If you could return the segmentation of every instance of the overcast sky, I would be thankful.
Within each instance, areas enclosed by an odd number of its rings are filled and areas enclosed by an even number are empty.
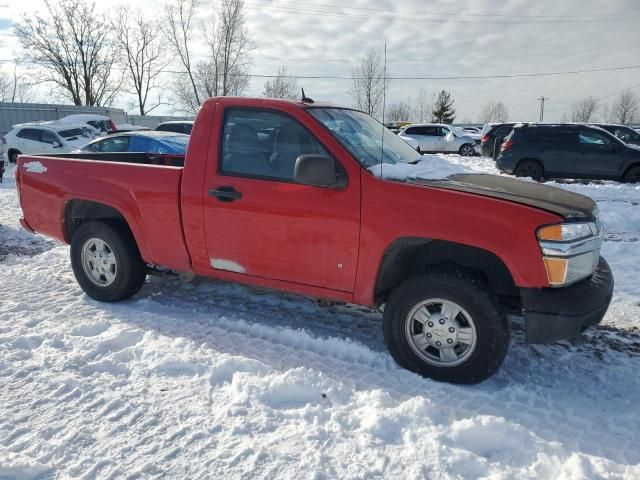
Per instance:
[[[302,76],[321,75],[348,77],[361,56],[371,47],[382,51],[387,41],[388,74],[393,77],[482,76],[574,71],[640,65],[640,0],[466,0],[395,1],[377,0],[350,0],[346,8],[337,0],[322,0],[318,3],[299,0],[246,0],[247,19],[256,45],[252,55],[251,74],[275,74],[282,64],[293,74]],[[512,120],[537,120],[540,96],[549,97],[544,120],[559,120],[575,101],[591,94],[608,104],[620,90],[633,87],[640,95],[640,73],[637,69],[567,75],[494,79],[452,80],[392,80],[386,103],[413,98],[421,87],[432,93],[446,88],[454,95],[458,121],[477,121],[481,109],[489,100],[501,100],[507,105]],[[0,59],[14,59],[17,48],[12,35],[12,23],[19,20],[22,13],[43,10],[44,2],[37,0],[0,0]],[[347,80],[299,79],[309,97],[341,104],[353,104],[348,94],[351,82]],[[146,8],[153,16],[161,10],[161,1],[131,0],[133,6]],[[253,78],[247,94],[259,96],[262,92],[264,79]],[[124,101],[118,106],[127,108]],[[202,48],[194,44],[196,52]]]

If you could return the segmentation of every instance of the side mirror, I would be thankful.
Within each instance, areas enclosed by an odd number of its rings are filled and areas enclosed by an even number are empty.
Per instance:
[[[62,147],[62,143],[56,140],[54,140],[52,144],[53,148],[58,148]]]
[[[304,154],[297,157],[294,169],[294,179],[297,183],[314,186],[331,187],[338,185],[338,175],[335,162],[332,158],[323,155],[311,154]]]

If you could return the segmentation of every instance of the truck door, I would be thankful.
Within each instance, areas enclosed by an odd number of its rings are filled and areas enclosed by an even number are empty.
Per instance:
[[[204,217],[207,249],[212,269],[349,292],[354,288],[360,230],[360,175],[351,175],[345,188],[328,188],[297,184],[293,177],[295,161],[301,154],[320,154],[330,156],[326,148],[296,119],[286,113],[254,108],[228,108],[215,111],[214,134],[222,133],[218,152],[211,152],[207,167],[205,182]]]

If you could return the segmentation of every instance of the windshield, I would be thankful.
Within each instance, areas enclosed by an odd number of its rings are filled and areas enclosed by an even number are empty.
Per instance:
[[[419,154],[403,140],[370,116],[360,111],[336,108],[309,108],[307,111],[328,129],[331,133],[349,152],[356,160],[366,168],[370,168],[381,163],[391,164],[416,162],[421,158]]]
[[[616,127],[614,131],[615,136],[616,136],[625,142],[640,142],[640,134],[632,129],[627,127]]]
[[[70,139],[74,137],[84,136],[83,135],[83,129],[79,128],[72,128],[74,129],[70,129],[59,131],[58,132],[59,135],[66,139]]]

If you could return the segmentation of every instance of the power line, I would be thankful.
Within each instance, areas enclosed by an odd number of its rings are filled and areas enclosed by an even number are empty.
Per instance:
[[[635,85],[631,86],[603,96],[594,98],[597,102],[615,96],[624,92],[628,90],[632,90],[640,87],[640,83]],[[546,111],[549,113],[554,113],[563,112],[568,110],[574,106],[572,105],[567,105],[567,106]]]
[[[630,65],[617,67],[586,69],[563,71],[510,74],[480,75],[452,75],[430,76],[399,76],[385,77],[385,80],[451,80],[496,79],[519,78],[570,75],[577,74],[640,69],[640,65]],[[299,79],[317,79],[340,80],[359,80],[366,79],[362,77],[344,76],[320,75],[299,75],[291,74],[290,76]],[[229,74],[233,76],[263,78],[276,78],[280,75],[274,74]],[[25,63],[39,65],[39,62],[27,61],[0,60],[0,62],[12,62],[18,64]],[[186,74],[189,72],[174,70],[164,70],[165,73],[182,74]]]
[[[315,6],[353,10],[369,11],[373,11],[389,13],[412,14],[420,14],[438,16],[471,17],[478,17],[482,18],[487,17],[493,18],[497,17],[504,18],[561,18],[625,18],[627,15],[611,14],[578,14],[554,15],[524,15],[510,14],[488,13],[484,14],[464,13],[439,12],[420,10],[390,10],[381,8],[365,7],[357,7],[334,4],[326,4],[314,3]],[[290,0],[282,3],[287,3],[308,6],[308,2],[302,2]],[[262,6],[269,6],[261,3]]]
[[[511,58],[518,58],[544,56],[545,57],[554,56],[563,57],[567,55],[596,52],[601,51],[611,51],[611,46],[588,49],[565,51],[553,51],[494,56],[481,56],[473,55],[473,59],[486,60],[499,60]],[[260,55],[261,59],[273,60],[282,63],[282,61],[309,62],[328,62],[351,63],[359,62],[359,59],[354,57],[346,58],[337,58],[285,57],[265,55]],[[418,63],[421,64],[430,63],[438,61],[449,61],[458,59],[458,57],[451,57],[445,55],[434,58],[388,60],[388,63],[393,64]],[[618,49],[637,46],[636,42],[617,46]]]
[[[573,24],[580,23],[600,23],[604,21],[613,21],[600,18],[588,19],[577,19],[573,17],[561,18],[551,20],[521,19],[523,20],[513,19],[471,19],[427,18],[403,17],[392,15],[382,15],[375,16],[366,14],[348,13],[343,11],[327,10],[308,10],[295,6],[291,7],[285,6],[268,5],[261,3],[246,2],[246,5],[255,5],[245,7],[249,10],[258,10],[262,11],[265,8],[288,13],[321,16],[342,18],[340,17],[352,18],[390,20],[415,23],[445,23],[486,24],[564,24],[569,23]],[[634,21],[638,19],[638,16],[623,16],[625,17],[616,18],[615,21]]]

